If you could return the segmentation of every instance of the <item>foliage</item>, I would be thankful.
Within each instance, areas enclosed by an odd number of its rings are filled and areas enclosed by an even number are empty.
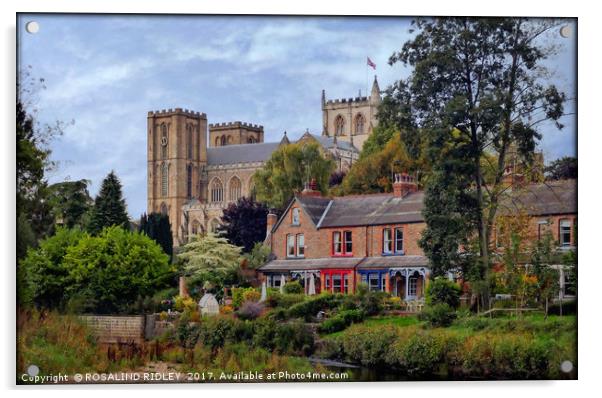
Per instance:
[[[89,180],[82,179],[77,181],[69,181],[53,184],[48,187],[49,203],[52,208],[52,212],[56,220],[62,220],[62,224],[68,228],[85,228],[88,221],[88,213],[93,202],[88,191]]]
[[[93,209],[92,207],[88,228],[88,232],[93,235],[97,235],[106,227],[115,226],[119,226],[127,230],[130,228],[128,214],[127,215],[125,200],[123,199],[121,182],[112,170],[103,181],[99,192],[95,199]]]
[[[387,142],[382,151],[376,152],[361,159],[354,163],[343,181],[339,191],[340,194],[358,194],[388,192],[392,192],[393,174],[405,171],[413,173],[419,170],[423,171],[427,170],[427,165],[412,159],[407,152],[406,147],[399,134],[395,134],[389,142]]]
[[[537,283],[535,294],[536,299],[540,302],[544,302],[547,315],[549,307],[549,302],[559,295],[560,285],[559,281],[560,275],[559,271],[551,266],[554,260],[554,256],[553,239],[552,234],[548,231],[542,238],[534,243],[531,252],[531,256],[532,272],[536,279]]]
[[[289,294],[299,294],[304,292],[304,291],[303,287],[299,281],[291,281],[287,283],[286,283],[283,288],[284,289],[284,293]]]
[[[560,158],[553,161],[545,168],[544,172],[547,180],[577,179],[577,171],[578,165],[576,157],[570,157],[566,156],[561,158]]]
[[[235,203],[231,203],[223,210],[223,214],[221,218],[221,224],[217,230],[234,245],[242,247],[244,253],[250,253],[257,243],[263,242],[266,235],[268,209],[265,204],[258,202],[251,198],[242,197]]]
[[[144,233],[160,245],[166,255],[167,254],[171,260],[173,253],[173,237],[171,229],[171,224],[169,220],[169,216],[165,214],[153,212],[149,214],[144,213],[140,219],[139,232]]]
[[[97,345],[90,331],[80,320],[73,316],[63,316],[54,312],[38,311],[33,309],[19,311],[17,315],[17,370],[18,376],[27,373],[27,367],[32,364],[36,364],[40,370],[40,376],[62,374],[73,374],[77,372],[105,372],[110,370],[110,365],[101,347]]]
[[[66,304],[65,290],[74,284],[72,271],[65,263],[64,258],[70,248],[75,247],[83,238],[90,238],[87,234],[78,229],[57,228],[55,235],[41,241],[38,249],[30,249],[21,264],[23,271],[23,279],[22,294],[38,306],[46,308],[60,308]]]
[[[273,308],[288,308],[298,303],[305,301],[306,297],[304,293],[298,294],[283,294],[278,291],[269,291],[267,295],[267,305]]]
[[[248,300],[250,301],[245,301],[237,312],[238,317],[243,320],[253,320],[258,318],[262,313],[264,309],[263,304],[258,302]]]
[[[254,174],[253,179],[258,200],[274,208],[284,208],[296,192],[300,192],[311,179],[315,179],[319,191],[325,195],[328,191],[328,181],[335,167],[334,161],[330,157],[324,156],[323,151],[317,142],[303,142],[292,144],[282,145],[274,152],[262,168]]]
[[[372,132],[363,144],[362,149],[360,155],[360,160],[364,159],[372,155],[383,151],[388,142],[392,140],[395,135],[400,135],[399,131],[395,127],[388,125],[379,124],[374,128]]]
[[[329,181],[329,188],[332,188],[341,184],[348,173],[345,171],[338,171],[338,170],[333,172],[330,176]]]
[[[243,292],[243,299],[245,302],[248,301],[257,302],[260,300],[261,294],[257,290],[253,289],[249,289]]]
[[[263,244],[263,242],[258,242],[254,244],[254,245],[250,253],[247,253],[243,255],[246,261],[247,268],[252,269],[256,269],[266,264],[271,254],[271,250],[269,246]]]
[[[343,295],[339,294],[330,294],[326,293],[308,299],[305,301],[291,306],[287,312],[287,316],[293,318],[299,318],[310,319],[318,314],[318,312],[335,308],[343,301]]]
[[[342,330],[346,328],[350,325],[354,323],[361,323],[365,317],[365,313],[361,310],[345,310],[339,312],[339,313],[323,322],[318,328],[319,332],[324,333],[333,333]]]
[[[398,335],[398,329],[392,326],[376,327],[366,327],[362,325],[357,326],[347,329],[342,336],[342,348],[346,359],[358,364],[375,368],[383,368],[387,366],[386,357],[390,350],[390,346],[396,339]]]
[[[426,303],[429,305],[444,303],[448,304],[452,308],[456,308],[459,306],[460,302],[461,289],[459,285],[448,279],[443,277],[435,277],[429,284],[426,291]]]
[[[431,326],[436,327],[443,327],[451,325],[456,316],[455,310],[448,304],[444,302],[440,302],[426,307],[419,315],[420,320],[428,322]]]
[[[174,310],[182,312],[186,311],[191,312],[196,310],[197,308],[197,304],[193,298],[189,297],[178,296],[180,295],[173,297],[174,306]]]
[[[209,277],[212,273],[221,277],[225,277],[229,274],[237,271],[241,262],[240,248],[229,243],[226,238],[218,236],[212,233],[209,233],[204,236],[193,236],[189,242],[181,248],[181,252],[177,255],[178,261],[182,264],[182,268],[185,274],[192,277],[197,278]]]
[[[114,226],[103,230],[99,235],[94,237],[85,235],[74,245],[68,247],[62,261],[63,265],[68,271],[68,284],[63,286],[67,297],[80,295],[87,298],[89,303],[94,305],[82,310],[103,313],[118,312],[141,296],[166,287],[173,277],[173,270],[169,264],[167,257],[156,243],[144,235],[127,231],[120,227]]]
[[[452,155],[461,165],[474,165],[472,172],[466,174],[470,179],[470,184],[440,186],[440,196],[449,191],[474,196],[476,220],[474,233],[478,238],[478,263],[482,269],[482,279],[487,280],[491,261],[489,245],[500,199],[506,188],[503,177],[510,148],[515,146],[520,157],[527,164],[533,160],[534,150],[541,135],[538,131],[539,124],[549,120],[562,129],[559,119],[563,116],[566,96],[553,85],[546,85],[545,59],[556,50],[546,40],[546,35],[556,30],[560,22],[553,20],[515,18],[485,19],[481,18],[461,17],[449,18],[420,19],[413,22],[417,32],[413,38],[405,43],[400,51],[393,54],[389,61],[390,65],[399,62],[414,69],[406,80],[400,80],[391,87],[379,113],[383,115],[383,123],[394,125],[403,131],[412,132],[421,131],[425,136],[427,152],[435,153],[458,139],[466,142],[466,149]],[[434,200],[426,203],[427,211],[443,216],[458,207],[438,206]],[[481,162],[485,153],[490,153],[497,161],[489,166],[493,173],[483,168]],[[488,173],[494,176],[492,181],[485,181]],[[460,137],[456,138],[448,133],[457,131]],[[440,170],[441,166],[433,162],[433,169]],[[433,222],[426,220],[429,228]]]
[[[242,305],[245,300],[245,293],[251,292],[255,292],[255,289],[253,287],[243,288],[239,287],[236,287],[232,288],[232,305],[234,308],[238,308]]]

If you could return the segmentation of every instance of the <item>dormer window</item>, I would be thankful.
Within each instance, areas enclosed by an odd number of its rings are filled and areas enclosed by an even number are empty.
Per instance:
[[[292,225],[300,225],[300,209],[298,208],[293,208],[292,213]]]

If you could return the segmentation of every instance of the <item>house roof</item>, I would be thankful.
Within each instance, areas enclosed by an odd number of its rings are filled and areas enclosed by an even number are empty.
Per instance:
[[[331,201],[331,199],[322,197],[310,196],[305,196],[301,194],[297,194],[296,197],[297,201],[305,212],[311,219],[313,223],[317,226],[328,205]]]
[[[396,256],[367,257],[359,264],[358,269],[386,268],[403,267],[417,267],[428,266],[428,258],[424,256],[412,255],[394,255]]]
[[[268,160],[273,152],[277,149],[280,143],[276,142],[271,142],[269,143],[260,143],[248,144],[230,145],[215,147],[211,147],[207,148],[207,165],[220,165],[241,163],[264,162]]]
[[[402,223],[423,222],[422,212],[421,214],[424,194],[421,192],[414,192],[402,198],[396,197],[392,194],[359,195],[333,198],[333,202],[324,217],[319,227],[359,226],[364,225],[372,225]]]
[[[327,258],[305,259],[279,259],[273,260],[258,268],[261,272],[274,272],[281,271],[304,270],[349,268],[353,268],[364,259],[361,257],[347,257],[345,258]]]
[[[530,215],[534,216],[541,215],[566,214],[577,213],[577,182],[573,179],[567,180],[552,181],[536,184],[530,184],[521,189],[511,191],[504,195],[500,202],[500,214],[513,214],[520,210],[526,211]]]

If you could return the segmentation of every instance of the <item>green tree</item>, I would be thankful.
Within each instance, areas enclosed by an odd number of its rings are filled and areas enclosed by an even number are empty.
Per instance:
[[[229,204],[223,212],[221,219],[221,224],[217,230],[234,245],[242,247],[245,253],[249,253],[257,242],[261,242],[266,238],[267,219],[268,209],[266,205],[251,198],[242,197],[237,202]]]
[[[184,274],[198,280],[210,274],[217,274],[225,277],[239,269],[241,258],[241,248],[228,243],[227,239],[209,232],[204,236],[193,236],[190,242],[183,246],[177,257],[182,267]]]
[[[387,103],[393,115],[397,113],[412,116],[407,126],[398,126],[402,131],[417,128],[425,134],[436,136],[426,140],[428,146],[436,149],[446,143],[440,139],[442,130],[452,131],[456,129],[469,141],[470,149],[461,155],[474,164],[469,190],[473,191],[476,202],[476,234],[478,238],[479,263],[483,270],[484,279],[488,279],[489,268],[491,263],[490,246],[491,236],[500,198],[504,193],[503,175],[506,165],[508,148],[515,144],[519,154],[527,160],[531,158],[537,142],[541,137],[537,129],[542,122],[552,120],[559,129],[566,96],[553,85],[545,85],[546,72],[543,63],[555,48],[546,41],[546,34],[557,29],[558,23],[552,20],[513,18],[464,18],[447,18],[423,19],[414,22],[417,34],[403,45],[402,49],[391,56],[390,65],[399,62],[413,67],[412,75],[393,86]],[[492,183],[487,184],[484,177],[486,173],[481,164],[485,152],[493,153],[498,162],[491,167],[495,170]]]
[[[86,233],[78,229],[68,229],[59,227],[54,235],[41,241],[38,249],[30,249],[21,264],[23,272],[23,283],[20,294],[24,302],[31,302],[37,306],[48,308],[56,308],[64,306],[66,298],[66,288],[74,284],[69,269],[63,262],[65,256],[70,247],[77,245],[81,239],[87,237]]]
[[[379,152],[383,150],[388,142],[392,139],[394,135],[399,134],[398,129],[394,126],[387,126],[382,124],[375,127],[372,132],[364,143],[361,150],[360,155],[360,160],[365,158],[371,155]]]
[[[125,229],[129,229],[129,220],[126,209],[126,203],[122,196],[122,189],[121,182],[112,170],[103,181],[99,193],[95,199],[95,202],[91,212],[90,221],[88,227],[88,231],[94,235],[99,234],[103,228],[113,226],[120,226]]]
[[[93,202],[89,194],[88,189],[89,180],[82,179],[77,181],[67,181],[50,185],[48,188],[49,196],[48,200],[52,208],[52,212],[56,220],[62,220],[63,225],[69,228],[79,227],[84,228],[87,223],[87,216]]]
[[[300,192],[311,179],[315,179],[318,189],[325,195],[328,191],[329,178],[335,167],[335,163],[329,156],[324,154],[319,144],[315,142],[281,145],[271,156],[262,169],[258,170],[253,177],[257,199],[271,207],[280,209],[286,206],[296,192]]]
[[[554,264],[556,256],[554,252],[554,243],[552,234],[548,231],[543,238],[535,242],[531,251],[531,263],[533,267],[533,272],[537,279],[537,297],[539,301],[544,303],[545,315],[547,318],[550,301],[557,297],[560,288],[560,284],[559,280],[560,274],[558,270],[550,266]]]
[[[423,171],[428,170],[428,166],[419,160],[415,160],[410,157],[402,140],[400,134],[394,134],[392,138],[387,142],[383,149],[360,159],[354,163],[344,179],[337,193],[344,194],[356,194],[386,192],[392,192],[393,173],[399,173],[405,171],[413,174],[419,170]]]
[[[171,261],[173,254],[173,237],[171,229],[171,224],[169,220],[169,216],[165,214],[153,212],[148,215],[145,213],[140,217],[139,232],[144,233],[160,245],[164,252],[168,255]]]
[[[63,259],[63,267],[69,271],[68,285],[63,287],[70,300],[81,300],[84,305],[78,310],[102,313],[121,312],[138,299],[169,286],[175,276],[173,267],[169,264],[168,257],[156,243],[146,235],[128,231],[116,226],[103,229],[97,236],[85,236],[74,245],[68,247]]]
[[[545,175],[548,180],[575,179],[577,178],[577,158],[573,157],[562,157],[551,162],[549,166],[545,167]]]
[[[269,259],[271,254],[271,250],[269,246],[263,244],[263,242],[257,242],[249,253],[243,255],[247,263],[247,267],[251,269],[256,269],[261,266],[265,264]]]

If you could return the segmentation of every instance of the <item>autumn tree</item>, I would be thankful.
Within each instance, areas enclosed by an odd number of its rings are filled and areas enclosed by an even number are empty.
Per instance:
[[[563,115],[566,96],[553,85],[547,84],[544,62],[556,49],[550,42],[550,35],[557,32],[558,22],[553,20],[516,18],[462,18],[419,19],[412,24],[417,34],[404,44],[401,50],[390,57],[389,64],[402,63],[413,68],[410,76],[395,83],[389,91],[383,115],[392,115],[393,123],[399,123],[400,130],[410,131],[416,129],[426,136],[425,143],[432,151],[449,144],[442,132],[456,130],[468,140],[469,149],[458,154],[465,161],[473,164],[470,176],[471,183],[461,189],[471,191],[476,202],[476,223],[474,232],[478,240],[478,257],[483,279],[487,280],[491,259],[490,241],[500,199],[504,193],[503,174],[506,167],[507,152],[511,145],[516,145],[519,155],[527,160],[531,159],[537,143],[541,136],[538,128],[544,121],[552,121],[561,129],[560,119]],[[482,166],[483,154],[488,152],[494,155],[493,176],[491,183],[485,181],[486,170]]]
[[[266,204],[270,207],[280,209],[287,205],[292,198],[295,192],[300,192],[311,179],[315,179],[318,189],[324,194],[328,193],[329,179],[336,165],[329,155],[325,153],[319,144],[315,142],[302,142],[293,144],[282,145],[273,153],[264,166],[255,173],[253,178],[257,200]]]

